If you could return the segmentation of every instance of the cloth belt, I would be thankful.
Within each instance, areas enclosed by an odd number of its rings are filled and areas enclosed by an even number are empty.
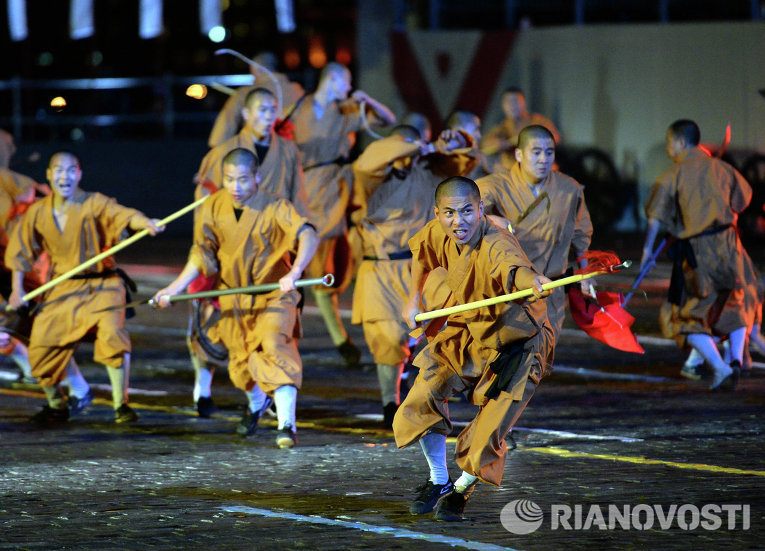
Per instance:
[[[410,259],[413,258],[412,252],[409,249],[404,251],[399,251],[388,254],[388,258],[380,258],[372,256],[363,256],[363,260],[375,261],[398,260]]]
[[[685,288],[685,281],[683,273],[683,261],[687,261],[688,265],[693,269],[697,268],[697,261],[690,240],[694,238],[712,235],[722,232],[732,227],[732,223],[726,225],[716,226],[699,233],[683,239],[678,239],[669,246],[668,255],[673,262],[669,289],[668,294],[668,301],[672,304],[681,305]]]
[[[349,162],[349,158],[345,156],[341,156],[333,160],[321,162],[303,168],[304,172],[317,168],[331,165],[335,164],[340,165],[346,164]]]
[[[131,292],[133,293],[137,292],[137,286],[136,284],[125,271],[120,268],[116,268],[112,269],[107,269],[100,272],[94,272],[74,275],[69,279],[77,280],[81,280],[105,278],[111,277],[116,275],[121,278],[125,285],[126,291],[126,303],[132,302],[132,297]],[[136,312],[134,308],[126,308],[126,318],[129,319],[135,316]]]
[[[500,350],[499,355],[489,367],[496,375],[493,382],[485,393],[486,398],[493,399],[497,398],[501,391],[507,391],[514,376],[517,372],[526,354],[525,348],[526,344],[530,339],[514,341],[505,346]]]

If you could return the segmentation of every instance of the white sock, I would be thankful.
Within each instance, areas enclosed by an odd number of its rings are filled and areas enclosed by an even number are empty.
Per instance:
[[[721,355],[725,363],[729,365],[732,360],[731,353],[731,348],[730,339],[723,341],[722,345],[723,351]]]
[[[694,348],[698,350],[708,364],[713,368],[714,372],[712,383],[709,389],[714,389],[728,376],[733,372],[728,364],[724,362],[712,337],[706,334],[698,333],[688,335],[687,339],[689,344]]]
[[[211,386],[214,372],[214,368],[209,368],[203,365],[196,356],[192,355],[192,364],[194,365],[195,373],[195,381],[193,391],[193,397],[195,404],[199,399],[200,397],[211,398]]]
[[[80,399],[84,398],[90,391],[90,387],[80,371],[74,359],[72,358],[66,368],[66,381],[70,390],[70,395]]]
[[[442,485],[447,483],[449,479],[449,475],[446,460],[446,436],[439,433],[429,432],[420,439],[420,444],[429,466],[430,470],[430,481],[434,484]]]
[[[397,365],[381,364],[376,365],[378,379],[383,407],[389,403],[400,404],[400,380],[403,369],[403,363]]]
[[[277,413],[278,429],[282,429],[288,425],[292,427],[293,433],[296,429],[296,408],[297,388],[291,385],[285,385],[278,388],[274,391],[274,400]]]
[[[700,366],[704,364],[704,359],[702,355],[694,348],[692,348],[690,353],[685,361],[684,366],[689,368],[696,367]]]
[[[10,355],[11,358],[14,362],[21,370],[25,378],[33,378],[31,366],[29,361],[28,350],[24,344],[17,342]]]
[[[474,483],[475,483],[478,478],[470,473],[463,471],[461,475],[454,484],[455,490],[459,493],[464,493],[466,489]]]
[[[267,398],[266,394],[256,383],[250,391],[245,393],[248,399],[250,413],[260,412],[265,404]]]
[[[743,365],[743,357],[744,347],[747,335],[746,327],[741,327],[736,329],[729,334],[730,350],[730,361],[738,360],[740,365]]]

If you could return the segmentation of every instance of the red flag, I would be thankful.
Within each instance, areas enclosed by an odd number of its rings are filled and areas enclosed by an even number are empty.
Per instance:
[[[597,300],[584,296],[579,287],[573,284],[568,290],[569,305],[572,316],[577,325],[591,337],[613,348],[627,352],[643,354],[644,350],[630,329],[635,320],[628,312],[621,307],[621,293],[596,291]]]

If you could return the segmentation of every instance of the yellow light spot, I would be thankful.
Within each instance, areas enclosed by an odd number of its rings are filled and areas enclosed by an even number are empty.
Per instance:
[[[191,84],[186,90],[186,95],[194,99],[200,100],[205,98],[207,94],[207,88],[205,85],[197,84]]]
[[[535,447],[531,448],[519,448],[517,451],[545,454],[568,458],[597,459],[624,462],[643,465],[655,465],[666,466],[681,469],[702,471],[729,474],[747,475],[765,477],[765,471],[734,468],[705,464],[678,462],[654,459],[638,456],[626,456],[607,454],[598,454],[574,451],[553,447],[546,448],[542,447]]]
[[[64,109],[67,105],[65,98],[60,96],[58,96],[53,98],[50,102],[50,106],[55,109],[60,110]]]
[[[309,41],[308,60],[311,66],[318,69],[324,67],[327,62],[327,54],[324,47],[323,42],[319,37],[312,37]]]

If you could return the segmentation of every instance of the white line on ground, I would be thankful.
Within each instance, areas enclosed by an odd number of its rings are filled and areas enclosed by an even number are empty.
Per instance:
[[[574,432],[549,429],[521,427],[515,426],[512,431],[537,433],[566,438],[602,441],[619,441],[625,443],[643,442],[644,439],[618,435],[603,435],[576,433]],[[358,414],[353,417],[360,419],[374,421],[383,421],[383,414],[371,414]],[[454,426],[467,426],[468,421],[451,421]]]
[[[168,391],[158,390],[152,390],[129,387],[128,393],[132,395],[157,396],[164,396],[168,395]],[[91,388],[111,392],[112,388],[111,385],[105,384],[90,384]]]
[[[165,327],[149,326],[138,324],[127,323],[127,328],[129,332],[134,332],[140,334],[175,337],[186,337],[186,328],[181,328]]]
[[[656,383],[672,382],[675,380],[667,377],[622,373],[616,373],[587,368],[570,366],[559,364],[553,364],[553,373],[562,373],[581,376],[586,378],[614,380],[637,381]]]
[[[16,381],[19,377],[19,376],[18,372],[14,371],[12,371],[0,370],[0,380],[9,381]]]
[[[275,518],[328,526],[333,526],[390,536],[394,538],[403,538],[444,544],[456,547],[481,551],[513,551],[512,548],[504,547],[497,545],[437,534],[418,532],[395,527],[374,525],[361,522],[326,518],[318,516],[310,516],[245,506],[225,506],[219,508],[226,512],[247,514],[271,518]]]
[[[619,441],[625,443],[643,442],[643,439],[616,435],[605,435],[585,434],[563,431],[539,428],[533,428],[521,427],[515,426],[512,431],[537,433],[560,437],[602,441]]]

